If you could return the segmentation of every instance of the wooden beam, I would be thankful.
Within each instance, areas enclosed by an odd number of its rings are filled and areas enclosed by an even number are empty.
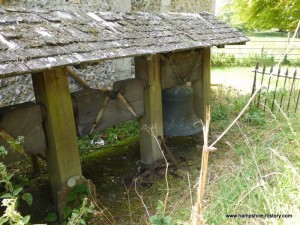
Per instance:
[[[211,104],[210,103],[210,85],[211,79],[211,49],[209,48],[203,48],[202,55],[202,69],[203,70],[199,71],[200,76],[200,79],[191,82],[191,86],[192,86],[194,92],[194,96],[193,101],[195,113],[203,122],[205,125],[206,119],[206,106]]]
[[[139,119],[140,129],[140,137],[141,159],[142,163],[149,165],[154,163],[159,160],[163,158],[160,148],[157,142],[159,136],[163,137],[163,130],[162,107],[162,93],[161,88],[160,59],[160,55],[156,54],[148,57],[147,59],[143,58],[139,59],[136,59],[136,63],[138,62],[142,64],[136,64],[136,76],[139,77],[142,73],[147,74],[149,80],[148,87],[145,92],[145,112],[143,116]],[[151,135],[147,130],[151,129],[154,132]]]
[[[36,101],[44,106],[48,115],[44,123],[44,128],[47,141],[47,146],[46,155],[54,200],[59,205],[60,203],[57,194],[68,179],[75,176],[81,176],[82,174],[78,149],[75,125],[69,86],[66,68],[55,68],[41,73],[32,74],[33,85],[36,98]]]

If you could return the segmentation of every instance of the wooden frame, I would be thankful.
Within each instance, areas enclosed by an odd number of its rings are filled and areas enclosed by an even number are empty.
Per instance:
[[[201,74],[200,75],[200,79],[191,82],[191,85],[193,89],[194,95],[193,101],[195,113],[202,121],[205,125],[206,119],[206,106],[210,105],[210,97],[211,69],[211,49],[209,48],[203,48],[202,55],[202,71],[198,71],[203,73]]]
[[[162,98],[161,77],[160,70],[161,72],[160,61],[160,56],[161,55],[157,54],[146,57],[141,57],[135,58],[136,66],[136,77],[141,77],[144,73],[148,78],[148,87],[145,92],[145,111],[144,116],[139,119],[140,129],[140,140],[141,158],[141,162],[147,165],[153,164],[155,162],[163,158],[163,156],[159,144],[158,136],[163,137],[163,129],[162,106]]]
[[[67,182],[69,178],[76,176],[82,176],[76,133],[74,116],[72,106],[71,96],[70,96],[68,79],[65,68],[60,67],[47,70],[42,73],[37,73],[32,75],[33,85],[37,103],[39,103],[45,107],[47,113],[47,117],[44,123],[44,129],[47,141],[47,146],[46,155],[54,200],[57,204],[59,201],[57,194],[65,183]]]

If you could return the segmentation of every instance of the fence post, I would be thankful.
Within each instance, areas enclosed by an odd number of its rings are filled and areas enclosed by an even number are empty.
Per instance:
[[[264,65],[262,73],[261,84],[260,85],[262,86],[264,81],[264,77],[266,68]],[[260,99],[261,95],[261,91],[260,89],[258,97],[257,108],[259,107]]]
[[[287,109],[287,113],[289,113],[290,102],[292,94],[294,87],[295,80],[296,78],[297,70],[295,70],[293,77],[293,78],[290,90],[288,104]]]
[[[269,76],[267,89],[267,93],[268,93],[270,88],[270,84],[273,72],[273,65],[270,70]],[[264,108],[264,112],[266,107],[267,102],[267,98],[265,98]]]
[[[286,88],[286,83],[289,71],[288,72],[288,67],[285,74],[285,77],[283,89],[285,92]],[[284,92],[283,92],[281,97],[280,104],[280,109],[282,106],[284,94]]]
[[[272,102],[271,111],[273,111],[275,98],[276,98],[276,94],[278,85],[279,78],[281,71],[281,69],[280,66],[277,72],[277,77],[276,81],[275,90],[273,94],[273,98]]]
[[[258,68],[258,62],[257,62],[254,73],[254,79],[253,83],[251,96],[253,96],[254,92],[255,94],[256,88],[256,86],[257,74],[259,66]]]
[[[300,89],[299,89],[296,103],[295,109],[295,113],[296,113],[298,106],[300,95]],[[297,69],[295,72],[296,74]],[[299,78],[298,77],[298,79],[299,79]],[[298,80],[298,82],[299,82],[299,81]]]

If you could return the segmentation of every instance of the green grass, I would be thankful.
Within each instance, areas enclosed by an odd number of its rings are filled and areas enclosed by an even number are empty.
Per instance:
[[[232,87],[244,93],[251,93],[254,74],[252,71],[254,70],[254,67],[213,67],[212,70],[211,83],[214,85],[223,85],[228,87]]]
[[[204,199],[205,206],[204,211],[204,218],[207,224],[296,224],[300,219],[300,178],[299,174],[300,166],[300,139],[299,135],[300,130],[299,115],[291,114],[288,118],[277,110],[273,113],[259,109],[252,105],[241,119],[217,145],[218,151],[210,154],[207,184]],[[186,139],[181,142],[180,140],[169,142],[171,149],[175,146],[182,146],[180,150],[174,152],[176,157],[182,157],[187,160],[182,163],[179,172],[181,178],[169,174],[168,179],[170,189],[166,191],[166,184],[164,178],[157,180],[151,188],[137,187],[138,191],[143,197],[144,202],[149,211],[154,213],[156,204],[159,199],[163,200],[169,190],[169,198],[167,206],[166,216],[172,216],[172,224],[187,224],[191,214],[191,207],[189,189],[193,192],[193,199],[195,199],[195,190],[193,186],[197,183],[201,162],[199,151],[192,144],[186,145],[191,139]],[[212,98],[212,118],[210,142],[216,139],[221,132],[226,128],[242,109],[249,98],[249,93],[242,94],[233,88],[220,86],[213,89]],[[117,204],[107,204],[108,210],[123,220],[122,224],[144,224],[147,217],[144,209],[132,186],[129,199],[132,212],[129,211],[128,206],[124,200]],[[225,218],[229,214],[292,214],[293,218],[284,219],[264,218],[249,219]],[[106,158],[119,158],[118,154],[113,154],[114,149],[108,149],[100,153],[96,152],[84,157],[84,161],[93,169],[94,167],[92,161],[98,161],[99,155],[106,155],[101,162],[102,167],[111,167],[105,166]],[[121,186],[115,187],[108,183],[101,190],[108,190],[117,189],[124,192]],[[218,70],[222,74],[223,69],[214,69],[213,78]],[[247,76],[238,68],[241,73],[241,81]],[[100,175],[96,176],[102,181],[107,180]],[[131,212],[134,223],[128,219]],[[187,178],[188,172],[191,182],[190,187]],[[118,169],[120,161],[115,161]],[[116,180],[118,175],[113,175]],[[115,131],[111,133],[119,133]]]
[[[204,218],[207,224],[297,224],[300,219],[300,180],[299,176],[300,164],[300,125],[299,121],[300,115],[291,113],[288,118],[278,111],[271,113],[267,110],[258,109],[252,105],[245,113],[240,120],[224,137],[216,146],[218,150],[210,154],[206,190],[204,196]],[[173,225],[186,224],[190,218],[192,205],[195,201],[197,183],[199,179],[199,172],[201,165],[201,157],[202,143],[196,137],[172,138],[166,140],[169,147],[180,163],[180,169],[174,172],[174,168],[170,168],[168,175],[169,190],[167,190],[163,169],[159,172],[163,175],[157,177],[150,188],[140,185],[141,177],[136,187],[131,181],[135,177],[140,166],[138,125],[137,121],[131,121],[96,134],[78,140],[81,150],[83,175],[93,181],[97,188],[99,206],[103,206],[103,212],[96,215],[95,224],[113,224],[108,222],[98,222],[106,219],[103,215],[111,213],[117,224],[150,224],[148,215],[137,193],[141,195],[145,205],[151,216],[155,214],[158,200],[164,200],[167,192],[169,192],[165,216],[171,216]],[[216,86],[212,89],[211,112],[212,118],[209,141],[211,143],[221,134],[242,109],[249,98],[249,91],[240,92],[235,89],[247,87],[251,90],[253,74],[251,68],[217,68],[213,67],[212,76],[213,83],[224,84]],[[265,218],[251,219],[240,219],[226,218],[226,214],[292,214],[294,218],[284,219],[269,219]],[[90,143],[91,140],[98,141],[101,137],[105,142],[105,146],[98,146]],[[46,202],[42,199],[33,199],[37,201]],[[35,211],[40,215],[43,211],[39,210]],[[39,180],[35,185],[43,182]]]
[[[291,115],[287,118],[279,112],[274,113],[264,112],[259,109],[252,107],[241,120],[227,135],[221,142],[218,147],[218,153],[212,156],[210,160],[209,176],[214,178],[209,180],[205,196],[206,200],[205,217],[207,224],[296,224],[300,217],[300,178],[299,174],[300,164],[300,138],[299,115]],[[238,112],[240,101],[245,101],[246,97],[232,95],[232,90],[226,92],[226,88],[223,92],[217,91],[214,96],[212,107],[213,129],[222,130]],[[226,214],[292,214],[294,218],[284,219],[269,219],[265,218],[257,219],[230,219],[226,218]],[[223,113],[226,112],[227,116],[219,115],[220,107]],[[223,123],[222,127],[219,126]]]
[[[300,133],[299,114],[290,114],[288,118],[277,110],[273,113],[259,109],[252,105],[240,120],[217,145],[217,152],[210,154],[206,191],[204,197],[204,218],[207,224],[296,224],[300,219],[300,178],[299,174],[300,166]],[[197,182],[201,163],[200,152],[201,146],[194,148],[188,139],[181,140],[177,139],[168,142],[169,147],[181,146],[179,150],[173,152],[176,157],[186,158],[178,172],[182,178],[169,174],[168,179],[170,189],[166,190],[166,183],[163,177],[156,181],[151,188],[145,188],[138,185],[137,190],[143,197],[144,202],[149,211],[153,214],[158,200],[163,200],[168,190],[169,194],[166,215],[172,217],[172,224],[187,224],[191,214],[190,187],[195,201],[195,186]],[[212,118],[210,142],[214,141],[222,131],[226,128],[242,109],[249,98],[249,93],[242,93],[231,87],[218,86],[213,88],[212,99]],[[118,142],[122,147],[108,148],[100,152],[95,152],[83,157],[83,167],[88,175],[87,166],[92,172],[97,164],[102,166],[104,173],[100,171],[94,174],[93,180],[99,180],[99,190],[111,192],[118,196],[123,196],[122,182],[119,181],[118,186],[109,183],[104,175],[106,168],[110,168],[113,175],[108,176],[117,180],[119,176],[116,171],[121,170],[126,174],[123,170],[128,162],[121,166],[118,151],[125,155],[128,150],[136,148],[123,146],[124,142]],[[102,200],[106,198],[105,204],[109,211],[124,224],[149,224],[145,210],[133,187],[128,192],[132,212],[123,197],[117,204],[109,198],[109,194],[103,195]],[[227,68],[213,68],[212,78],[221,75],[231,80],[228,76],[238,71],[242,74],[235,79],[242,83],[247,78],[251,87],[251,73],[247,74],[248,68],[238,68],[234,70]],[[237,218],[225,218],[229,214],[292,214],[293,218],[282,219],[268,218],[245,219]],[[130,122],[128,125],[124,124],[104,133],[107,137],[107,132],[119,136],[120,131],[129,130],[129,134],[136,134],[136,122]],[[107,163],[115,158],[116,169]],[[190,177],[191,184],[189,185],[187,178],[187,172]],[[133,222],[128,218],[131,213]],[[102,155],[102,159],[97,159]]]
[[[80,138],[78,138],[78,144],[81,156],[82,155],[88,154],[90,153],[101,149],[117,147],[119,145],[123,145],[124,140],[126,141],[127,139],[136,138],[139,134],[138,125],[138,121],[136,120],[132,120],[130,121],[124,122],[112,127],[106,129],[103,131],[93,133],[95,134],[85,136]],[[101,141],[103,141],[103,145],[98,144]]]

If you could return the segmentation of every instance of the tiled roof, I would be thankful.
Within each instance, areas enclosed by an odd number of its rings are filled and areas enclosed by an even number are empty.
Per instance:
[[[127,13],[68,11],[49,11],[8,8],[0,8],[0,78],[15,75],[35,72],[58,66],[71,65],[108,59],[120,58],[152,54],[184,50],[213,46],[243,43],[249,40],[242,33],[234,29],[211,14],[204,12],[197,14],[171,13],[165,14],[154,14],[141,12]]]

